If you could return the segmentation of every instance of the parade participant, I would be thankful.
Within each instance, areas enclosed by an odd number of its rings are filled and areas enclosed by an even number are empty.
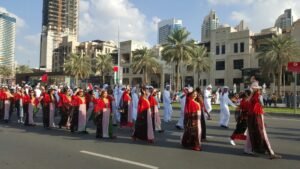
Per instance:
[[[4,91],[3,86],[1,86],[0,91],[0,120],[3,120],[4,116],[4,105],[5,95]]]
[[[133,127],[133,123],[128,120],[129,119],[128,116],[129,107],[131,100],[131,98],[129,94],[130,94],[130,90],[129,86],[127,86],[124,91],[121,98],[120,99],[120,108],[121,112],[120,125],[122,127]]]
[[[228,87],[226,86],[224,86],[222,92],[221,96],[220,97],[220,122],[219,120],[220,127],[228,129],[228,126],[230,118],[230,111],[228,105],[230,105],[234,107],[236,107],[237,106],[233,103],[232,102],[229,98],[228,93]]]
[[[38,103],[38,98],[37,100],[36,95],[34,91],[35,90],[30,90],[29,92],[30,94],[28,100],[29,98],[28,109],[26,115],[25,125],[30,126],[35,126],[35,124],[33,118],[34,109],[37,107]]]
[[[42,105],[43,115],[43,124],[44,128],[48,128],[50,127],[49,123],[50,111],[50,104],[51,100],[50,96],[47,92],[45,88],[45,87],[42,86],[41,89],[42,93],[39,99],[39,103],[40,101]]]
[[[113,95],[115,99],[115,105],[117,109],[116,110],[113,115],[113,125],[116,126],[117,126],[117,123],[120,122],[120,113],[118,108],[120,99],[119,96],[119,90],[118,86],[115,86],[113,90]]]
[[[133,121],[136,121],[137,115],[138,100],[138,96],[136,92],[136,87],[133,87],[131,91],[131,97],[132,99],[130,103],[130,111],[129,111],[131,115]]]
[[[24,91],[21,87],[17,87],[16,92],[14,95],[15,108],[17,113],[18,119],[18,123],[24,123],[23,118],[24,118],[23,109],[23,99],[22,99],[24,95]]]
[[[7,124],[9,122],[10,116],[10,112],[11,98],[13,98],[13,96],[8,89],[8,87],[6,86],[4,86],[4,94],[3,92],[4,98],[4,120]]]
[[[254,152],[263,154],[266,152],[270,155],[270,159],[277,159],[281,158],[281,156],[274,153],[274,151],[272,150],[270,142],[267,134],[266,131],[264,120],[264,115],[263,104],[260,99],[261,95],[260,87],[257,81],[254,81],[251,86],[252,91],[253,91],[249,104],[248,125],[248,132],[251,144],[251,148]],[[245,152],[252,154],[251,150],[250,152]]]
[[[87,120],[92,119],[93,112],[94,108],[94,104],[93,100],[95,97],[94,93],[92,89],[89,89],[88,93],[85,95],[86,97],[87,113]]]
[[[184,112],[186,100],[186,96],[188,92],[188,88],[186,87],[185,87],[182,92],[179,96],[180,106],[181,107],[179,120],[178,121],[176,125],[176,127],[178,130],[182,130],[184,127],[184,123],[183,125],[184,119]]]
[[[201,91],[200,87],[197,87],[196,90],[197,94],[197,98],[194,100],[199,103],[201,107],[201,141],[206,141],[206,125],[205,114],[206,110],[205,108],[204,101],[203,97],[204,98]]]
[[[220,93],[221,91],[219,87],[216,91],[215,96],[215,104],[220,104]]]
[[[235,140],[246,140],[246,137],[245,132],[247,128],[247,118],[248,114],[249,106],[248,98],[251,93],[249,90],[247,90],[239,96],[242,100],[240,102],[238,107],[237,107],[235,117],[237,124],[236,123],[236,128],[230,138],[231,138],[230,142],[233,146],[237,145],[235,143]]]
[[[201,107],[199,103],[194,100],[197,98],[197,93],[195,90],[194,92],[192,88],[189,88],[189,92],[187,96],[186,104],[185,105],[184,128],[184,132],[181,141],[182,146],[186,148],[190,148],[196,151],[201,151]]]
[[[50,88],[49,92],[48,92],[50,100],[49,105],[49,127],[50,127],[54,128],[55,126],[55,109],[57,101],[56,102],[55,91],[53,88]]]
[[[28,109],[30,101],[31,101],[30,98],[30,93],[27,93],[25,92],[22,98],[23,102],[23,110],[25,118],[25,120],[24,125],[28,125],[29,123],[29,109]]]
[[[115,96],[114,98],[114,92],[112,88],[110,86],[107,90],[108,94],[108,98],[110,101],[111,106],[112,110],[111,109],[112,113],[112,125],[115,126],[117,125],[116,114],[118,110],[117,108]]]
[[[207,115],[208,115],[208,119],[207,117],[208,120],[212,120],[210,114],[210,113],[212,110],[212,104],[211,106],[212,102],[211,104],[212,94],[212,85],[209,85],[205,88],[204,93],[204,103]]]
[[[94,120],[97,127],[96,130],[96,138],[115,138],[113,135],[112,116],[112,109],[110,99],[108,98],[108,94],[106,90],[102,90],[100,93],[100,98],[98,99],[94,99],[94,108],[95,118]]]
[[[64,126],[68,128],[69,126],[69,124],[68,123],[71,112],[72,104],[71,104],[72,102],[71,93],[69,89],[65,88],[64,88],[61,93],[60,96],[62,105],[61,110],[61,119],[59,123],[59,127],[60,129],[63,125]]]
[[[158,103],[155,97],[156,97],[156,91],[151,85],[148,90],[149,90],[149,96],[148,98],[150,105],[152,120],[152,122],[153,130],[158,132],[160,133],[164,132],[161,127],[161,121],[158,107]]]
[[[139,99],[138,106],[138,110],[137,119],[135,125],[134,131],[132,136],[133,140],[134,140],[138,139],[147,141],[150,143],[154,143],[154,135],[152,119],[151,114],[150,103],[147,98],[147,95],[149,95],[149,90],[148,92],[146,88],[144,85],[141,89],[141,95]]]
[[[171,106],[172,102],[170,92],[170,87],[171,86],[167,85],[163,93],[163,97],[164,111],[164,122],[170,122],[171,120],[173,110],[172,109],[172,104]]]
[[[84,95],[84,91],[81,89],[77,89],[77,90],[72,97],[72,104],[74,105],[73,109],[73,113],[71,125],[71,132],[78,131],[81,133],[85,134],[89,134],[88,133],[86,130],[86,99]]]

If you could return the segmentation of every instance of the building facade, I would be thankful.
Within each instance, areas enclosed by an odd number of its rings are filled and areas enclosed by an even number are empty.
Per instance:
[[[275,27],[279,27],[280,28],[284,31],[292,27],[293,23],[293,20],[292,9],[286,9],[283,14],[279,16],[275,23]]]
[[[0,13],[0,65],[3,66],[7,66],[14,70],[15,52],[15,48],[16,30],[16,18],[15,18],[11,16],[7,13]]]
[[[171,32],[175,29],[181,28],[182,26],[182,20],[177,19],[173,18],[174,19],[164,20],[159,22],[158,25],[158,44],[163,44],[167,43],[167,39]]]
[[[214,30],[218,28],[220,24],[219,19],[216,13],[216,11],[212,10],[211,10],[209,14],[205,17],[201,27],[201,42],[208,42],[210,39],[210,35],[212,30]]]
[[[71,37],[77,41],[78,35],[78,24],[79,4],[79,0],[44,0],[43,3],[42,31],[41,35],[40,54],[40,68],[48,71],[52,71],[53,66],[52,66],[54,51],[59,45],[62,41],[62,37],[67,36]]]

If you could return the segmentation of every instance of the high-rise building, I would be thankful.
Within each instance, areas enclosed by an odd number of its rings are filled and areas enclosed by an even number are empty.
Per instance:
[[[79,4],[79,0],[43,0],[43,8],[42,31],[41,37],[40,58],[40,67],[48,71],[52,71],[52,66],[54,51],[59,45],[62,41],[62,37],[66,36],[70,36],[77,41],[78,37],[78,20]]]
[[[275,27],[279,27],[280,28],[284,31],[287,29],[292,27],[293,22],[292,9],[286,9],[284,12],[284,14],[280,15],[276,21],[275,23]]]
[[[15,48],[16,28],[16,18],[15,18],[11,16],[7,13],[0,13],[0,65],[3,65],[11,67],[13,70],[14,64]]]
[[[202,42],[206,42],[210,40],[211,31],[217,29],[219,27],[220,23],[219,24],[219,19],[215,11],[213,10],[211,10],[209,14],[210,15],[207,15],[204,19],[201,29],[202,29],[201,32],[202,30],[201,36],[201,40]]]
[[[159,22],[158,25],[158,44],[165,44],[167,43],[167,39],[170,34],[174,29],[178,29],[182,27],[182,20],[180,20],[173,18],[174,19],[164,20]]]

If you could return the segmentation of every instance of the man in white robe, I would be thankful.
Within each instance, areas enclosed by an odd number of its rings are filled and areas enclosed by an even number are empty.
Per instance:
[[[211,100],[212,98],[212,85],[209,85],[205,88],[204,93],[204,103],[205,109],[207,113],[208,117],[208,120],[211,120],[210,113],[212,110]]]
[[[130,112],[132,119],[132,120],[136,121],[137,116],[138,100],[139,100],[138,96],[136,92],[136,87],[133,87],[131,91],[131,97],[132,101],[130,103]]]
[[[164,120],[165,122],[169,122],[171,121],[172,113],[172,107],[171,103],[172,103],[171,99],[170,90],[170,86],[168,85],[167,84],[166,88],[163,93],[163,97],[164,111]]]
[[[222,93],[220,96],[220,127],[228,129],[228,127],[230,116],[229,105],[234,106],[232,107],[236,107],[236,106],[229,98],[228,93],[229,95],[228,91],[228,87],[224,85]]]
[[[180,113],[180,117],[176,125],[176,127],[178,130],[182,130],[184,127],[184,123],[183,125],[184,119],[184,112],[186,100],[186,96],[188,88],[184,88],[183,92],[179,95],[179,100],[181,108]]]

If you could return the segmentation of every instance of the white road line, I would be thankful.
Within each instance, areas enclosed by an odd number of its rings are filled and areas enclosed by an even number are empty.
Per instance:
[[[154,166],[141,163],[128,160],[124,159],[123,159],[116,157],[100,154],[87,151],[83,150],[79,152],[82,153],[94,156],[103,158],[116,161],[125,163],[134,165],[146,168],[153,169],[159,169],[158,167]]]

